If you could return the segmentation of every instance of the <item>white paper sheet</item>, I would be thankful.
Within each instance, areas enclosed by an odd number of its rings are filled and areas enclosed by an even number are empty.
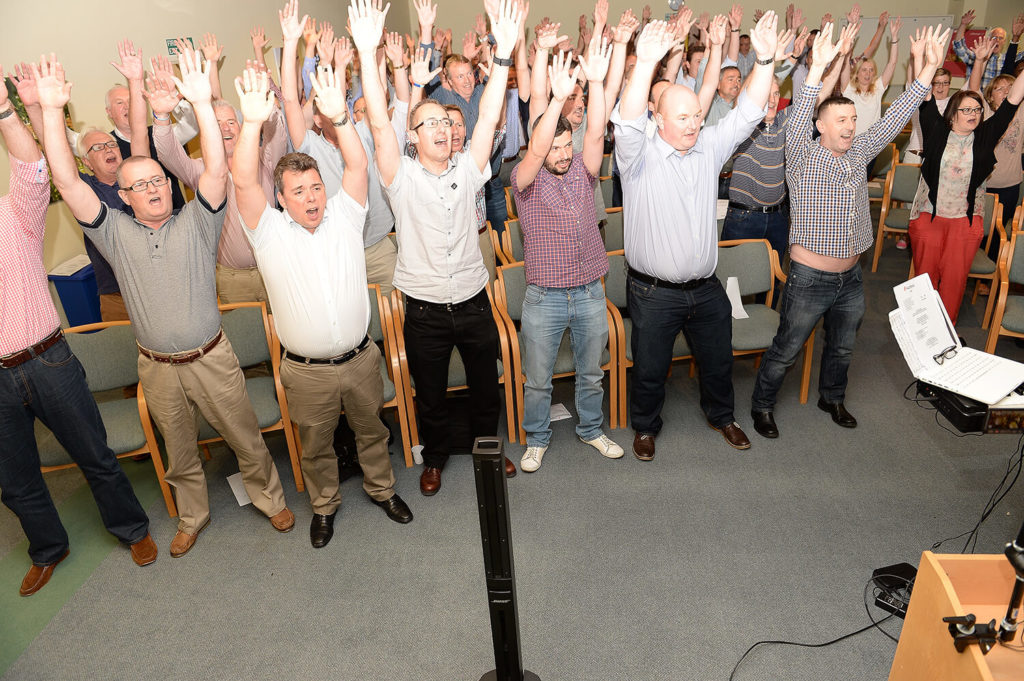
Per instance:
[[[54,267],[48,274],[55,276],[69,276],[74,274],[91,263],[87,254],[80,254]]]
[[[242,474],[239,472],[227,477],[227,480],[239,506],[244,506],[250,504],[251,501],[245,489],[244,483],[242,479]]]
[[[571,418],[571,414],[563,404],[559,403],[551,404],[550,411],[550,419],[552,422]]]
[[[740,291],[737,277],[727,277],[726,292],[732,307],[732,319],[746,319],[750,317],[743,308]]]

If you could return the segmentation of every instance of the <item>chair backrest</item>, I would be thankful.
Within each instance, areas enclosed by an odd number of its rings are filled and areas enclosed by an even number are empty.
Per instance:
[[[1014,223],[1014,228],[1012,233],[1008,256],[1009,272],[1008,271],[1009,282],[1017,284],[1024,284],[1024,249],[1020,246],[1018,237],[1021,235],[1021,217],[1024,213],[1024,209],[1018,207]]]
[[[264,303],[237,303],[228,305],[221,305],[223,329],[235,353],[242,368],[254,366],[270,360],[270,353],[268,342]]]
[[[921,173],[920,166],[916,164],[910,164],[896,163],[894,169],[894,174],[890,196],[890,200],[906,203],[912,203],[916,195],[919,183]]]
[[[606,251],[614,251],[624,249],[624,234],[623,211],[616,209],[612,209],[607,212],[605,225],[604,229],[605,233],[605,245]]]
[[[514,194],[510,186],[504,188],[506,196],[506,201],[507,213],[510,218],[514,218],[517,217],[517,210],[515,202]]]
[[[605,277],[605,288],[606,296],[613,305],[621,310],[625,310],[628,304],[627,287],[627,265],[623,250],[608,253],[609,269]]]
[[[602,161],[599,173],[601,177],[607,177],[612,175],[612,154],[605,154],[602,159]]]
[[[509,316],[514,321],[520,321],[522,317],[522,307],[526,291],[525,267],[522,262],[503,266],[498,269],[498,278],[495,285],[501,288]]]
[[[605,207],[613,207],[613,180],[609,178],[609,179],[600,180],[601,191]]]
[[[771,247],[766,239],[751,240],[719,241],[716,274],[724,287],[731,276],[737,278],[741,295],[745,295],[770,291],[773,287],[773,279]]]
[[[134,333],[128,322],[112,322],[105,324],[69,328],[64,334],[71,349],[85,370],[87,382],[91,392],[98,392],[138,384],[137,363],[139,354]],[[95,331],[88,331],[97,327],[102,327]]]
[[[894,153],[896,148],[895,144],[890,143],[884,147],[882,151],[876,156],[872,170],[872,179],[886,175],[892,167],[894,160]]]
[[[518,219],[508,219],[505,223],[512,251],[511,255],[516,262],[522,262],[524,259],[524,245],[523,236]]]
[[[987,238],[993,227],[997,218],[996,214],[999,206],[998,201],[998,197],[992,193],[986,193],[984,197],[983,219],[982,223],[984,240],[983,243],[987,243]]]
[[[378,298],[380,290],[379,285],[371,284],[368,287],[368,293],[370,309],[370,320],[368,330],[368,335],[373,342],[380,342],[384,340],[384,335],[380,308],[378,304]]]

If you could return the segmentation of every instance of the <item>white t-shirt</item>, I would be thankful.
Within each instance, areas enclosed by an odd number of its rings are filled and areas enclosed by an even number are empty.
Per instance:
[[[865,132],[876,122],[881,118],[881,104],[883,95],[886,88],[880,78],[875,80],[874,89],[871,94],[857,92],[852,81],[843,92],[843,95],[853,101],[856,109],[857,117],[855,135],[860,135]]]

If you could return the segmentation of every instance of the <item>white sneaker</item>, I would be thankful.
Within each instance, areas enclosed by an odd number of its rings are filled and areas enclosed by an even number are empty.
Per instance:
[[[580,437],[580,441],[585,443],[595,448],[604,456],[608,458],[615,459],[622,457],[624,453],[623,448],[602,433],[598,438],[591,440],[584,440]]]
[[[528,447],[521,460],[520,468],[525,472],[534,472],[540,468],[543,457],[548,447],[532,446]]]

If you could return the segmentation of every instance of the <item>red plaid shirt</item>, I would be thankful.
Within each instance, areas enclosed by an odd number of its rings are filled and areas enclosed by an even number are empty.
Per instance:
[[[40,341],[60,326],[59,318],[49,293],[47,274],[43,266],[43,245],[46,213],[50,199],[48,167],[44,158],[28,164],[9,156],[11,171],[10,192],[0,198],[0,356],[22,350]]]
[[[608,272],[608,259],[598,226],[594,202],[594,189],[598,180],[587,171],[581,153],[576,153],[568,172],[558,177],[542,167],[532,184],[520,191],[517,183],[518,165],[512,170],[511,181],[524,240],[524,257],[527,283],[552,288],[566,288],[587,285]]]

